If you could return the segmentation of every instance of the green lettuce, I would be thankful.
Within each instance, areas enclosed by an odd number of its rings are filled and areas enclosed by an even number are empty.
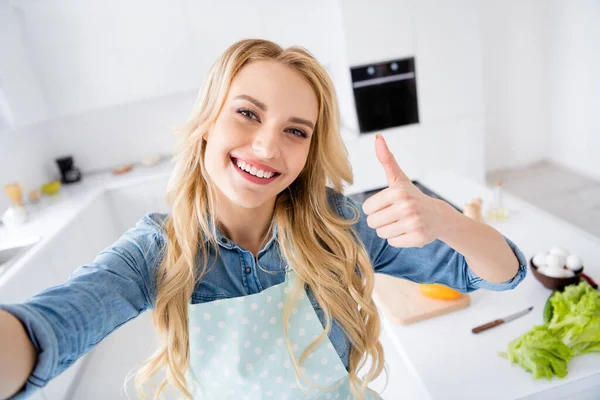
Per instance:
[[[509,343],[508,351],[499,354],[522,367],[533,374],[534,379],[545,378],[550,379],[554,376],[565,377],[568,371],[567,366],[572,356],[593,352],[600,352],[600,294],[589,285],[585,280],[576,285],[566,286],[562,292],[557,291],[549,299],[544,311],[545,324],[538,326]]]
[[[568,346],[573,350],[574,355],[592,352],[596,351],[600,351],[600,294],[595,290],[586,282],[581,282],[580,284],[567,286],[562,293],[557,291],[550,299],[553,310],[551,321],[547,324],[548,330],[558,337]]]
[[[513,363],[517,363],[526,370],[533,373],[533,379],[545,378],[550,379],[554,376],[565,377],[568,371],[568,363],[572,356],[572,350],[568,347],[559,339],[549,332],[546,326],[540,325],[509,343],[507,353],[500,353],[500,355],[508,359]]]

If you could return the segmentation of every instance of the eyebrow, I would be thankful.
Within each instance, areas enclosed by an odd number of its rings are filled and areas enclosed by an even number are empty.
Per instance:
[[[263,111],[267,112],[267,106],[263,103],[256,99],[250,96],[246,95],[238,95],[233,99],[240,99],[248,101],[253,104],[258,108]],[[309,127],[314,130],[314,125],[311,121],[297,117],[290,117],[287,121],[305,125]]]

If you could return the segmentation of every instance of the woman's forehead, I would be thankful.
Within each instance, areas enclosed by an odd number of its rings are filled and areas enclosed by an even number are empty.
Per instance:
[[[298,72],[287,66],[275,61],[258,61],[247,64],[239,70],[233,80],[227,98],[231,101],[242,96],[248,96],[257,100],[264,105],[268,112],[287,114],[316,122],[318,110],[318,101],[314,89],[307,79]]]

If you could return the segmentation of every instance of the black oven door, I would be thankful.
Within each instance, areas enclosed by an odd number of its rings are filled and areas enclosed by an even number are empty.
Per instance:
[[[414,58],[404,60],[400,60],[354,68],[352,70],[353,86],[355,102],[360,130],[362,134],[394,127],[417,123],[419,122],[415,71],[414,70]]]

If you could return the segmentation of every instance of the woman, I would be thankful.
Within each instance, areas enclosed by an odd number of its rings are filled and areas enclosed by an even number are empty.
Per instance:
[[[232,45],[213,66],[189,122],[181,130],[182,137],[167,196],[172,208],[171,216],[149,214],[92,262],[78,269],[65,284],[49,289],[21,303],[0,306],[0,370],[12,377],[0,383],[0,397],[24,396],[62,372],[109,333],[147,309],[153,308],[153,323],[163,343],[137,374],[135,383],[140,394],[151,377],[165,369],[167,378],[154,394],[156,398],[170,384],[188,398],[379,398],[366,386],[383,371],[384,355],[379,339],[380,323],[372,298],[374,271],[422,282],[440,282],[464,292],[480,289],[511,290],[526,276],[525,259],[513,243],[492,228],[461,215],[445,203],[423,195],[403,173],[380,135],[374,148],[390,185],[361,206],[341,194],[344,183],[352,183],[352,172],[339,131],[338,112],[333,84],[322,66],[307,52],[298,48],[283,49],[265,40],[244,40]],[[356,374],[368,357],[371,365],[362,378]]]

